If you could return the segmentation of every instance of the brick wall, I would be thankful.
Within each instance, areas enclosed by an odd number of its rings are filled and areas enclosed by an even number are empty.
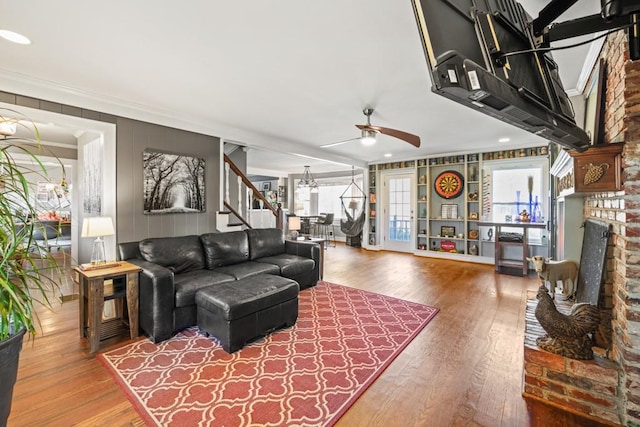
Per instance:
[[[599,355],[593,360],[575,360],[541,350],[536,346],[536,338],[546,334],[535,317],[536,300],[533,294],[527,301],[524,352],[524,396],[528,398],[539,398],[570,411],[584,414],[587,418],[607,421],[616,424],[620,423],[621,408],[623,404],[620,394],[620,370],[617,364]],[[571,308],[571,302],[556,301],[557,309],[567,315]]]
[[[525,394],[552,402],[557,405],[615,423],[617,417],[626,426],[640,426],[640,61],[630,62],[625,32],[621,31],[607,37],[601,53],[607,64],[604,137],[606,143],[624,142],[623,156],[623,191],[592,194],[584,198],[584,217],[598,219],[611,224],[612,232],[607,255],[604,295],[605,307],[611,308],[612,330],[610,361],[600,357],[593,361],[577,361],[540,351],[535,344],[536,330],[532,331],[528,319],[525,343]]]
[[[605,289],[607,301],[613,308],[612,318],[613,340],[611,357],[621,365],[622,375],[620,395],[621,416],[625,425],[640,425],[640,221],[640,93],[640,61],[633,63],[629,61],[625,33],[619,32],[607,38],[601,54],[607,60],[607,75],[605,117],[605,142],[624,142],[623,159],[623,192],[595,194],[585,198],[584,216],[604,220],[612,224],[613,233],[608,253]]]

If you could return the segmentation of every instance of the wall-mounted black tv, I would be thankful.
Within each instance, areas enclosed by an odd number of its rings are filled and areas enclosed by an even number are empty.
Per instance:
[[[590,140],[585,131],[576,125],[572,106],[560,80],[557,66],[550,52],[533,51],[505,57],[505,53],[530,50],[536,46],[530,24],[531,18],[518,2],[511,0],[413,0],[415,14],[428,63],[434,92],[474,109],[526,130],[568,148],[582,151],[589,146]]]

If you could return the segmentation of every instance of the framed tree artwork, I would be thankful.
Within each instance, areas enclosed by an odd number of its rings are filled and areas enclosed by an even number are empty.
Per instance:
[[[205,159],[182,155],[172,154],[156,151],[144,150],[143,158],[144,214],[161,214],[174,213],[205,212]]]
[[[96,139],[84,145],[83,150],[83,183],[84,187],[83,196],[83,209],[84,213],[91,214],[100,215],[102,211],[102,195],[103,191],[102,184],[102,177],[103,173],[102,168],[103,149],[102,140]]]

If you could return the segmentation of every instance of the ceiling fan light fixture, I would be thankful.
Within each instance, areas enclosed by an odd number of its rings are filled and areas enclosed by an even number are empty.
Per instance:
[[[372,130],[363,129],[362,131],[361,138],[361,143],[366,146],[370,146],[376,143],[376,132]]]

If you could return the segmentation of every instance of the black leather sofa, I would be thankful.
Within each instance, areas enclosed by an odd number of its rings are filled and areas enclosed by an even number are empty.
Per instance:
[[[317,243],[285,240],[283,231],[279,229],[252,229],[241,231],[175,237],[151,238],[136,242],[127,242],[118,244],[119,259],[128,261],[141,267],[139,283],[139,320],[141,329],[155,343],[168,339],[176,332],[188,327],[196,325],[197,319],[196,293],[202,289],[226,283],[225,288],[234,281],[264,274],[279,275],[296,281],[302,290],[316,284],[319,278],[321,248]]]

